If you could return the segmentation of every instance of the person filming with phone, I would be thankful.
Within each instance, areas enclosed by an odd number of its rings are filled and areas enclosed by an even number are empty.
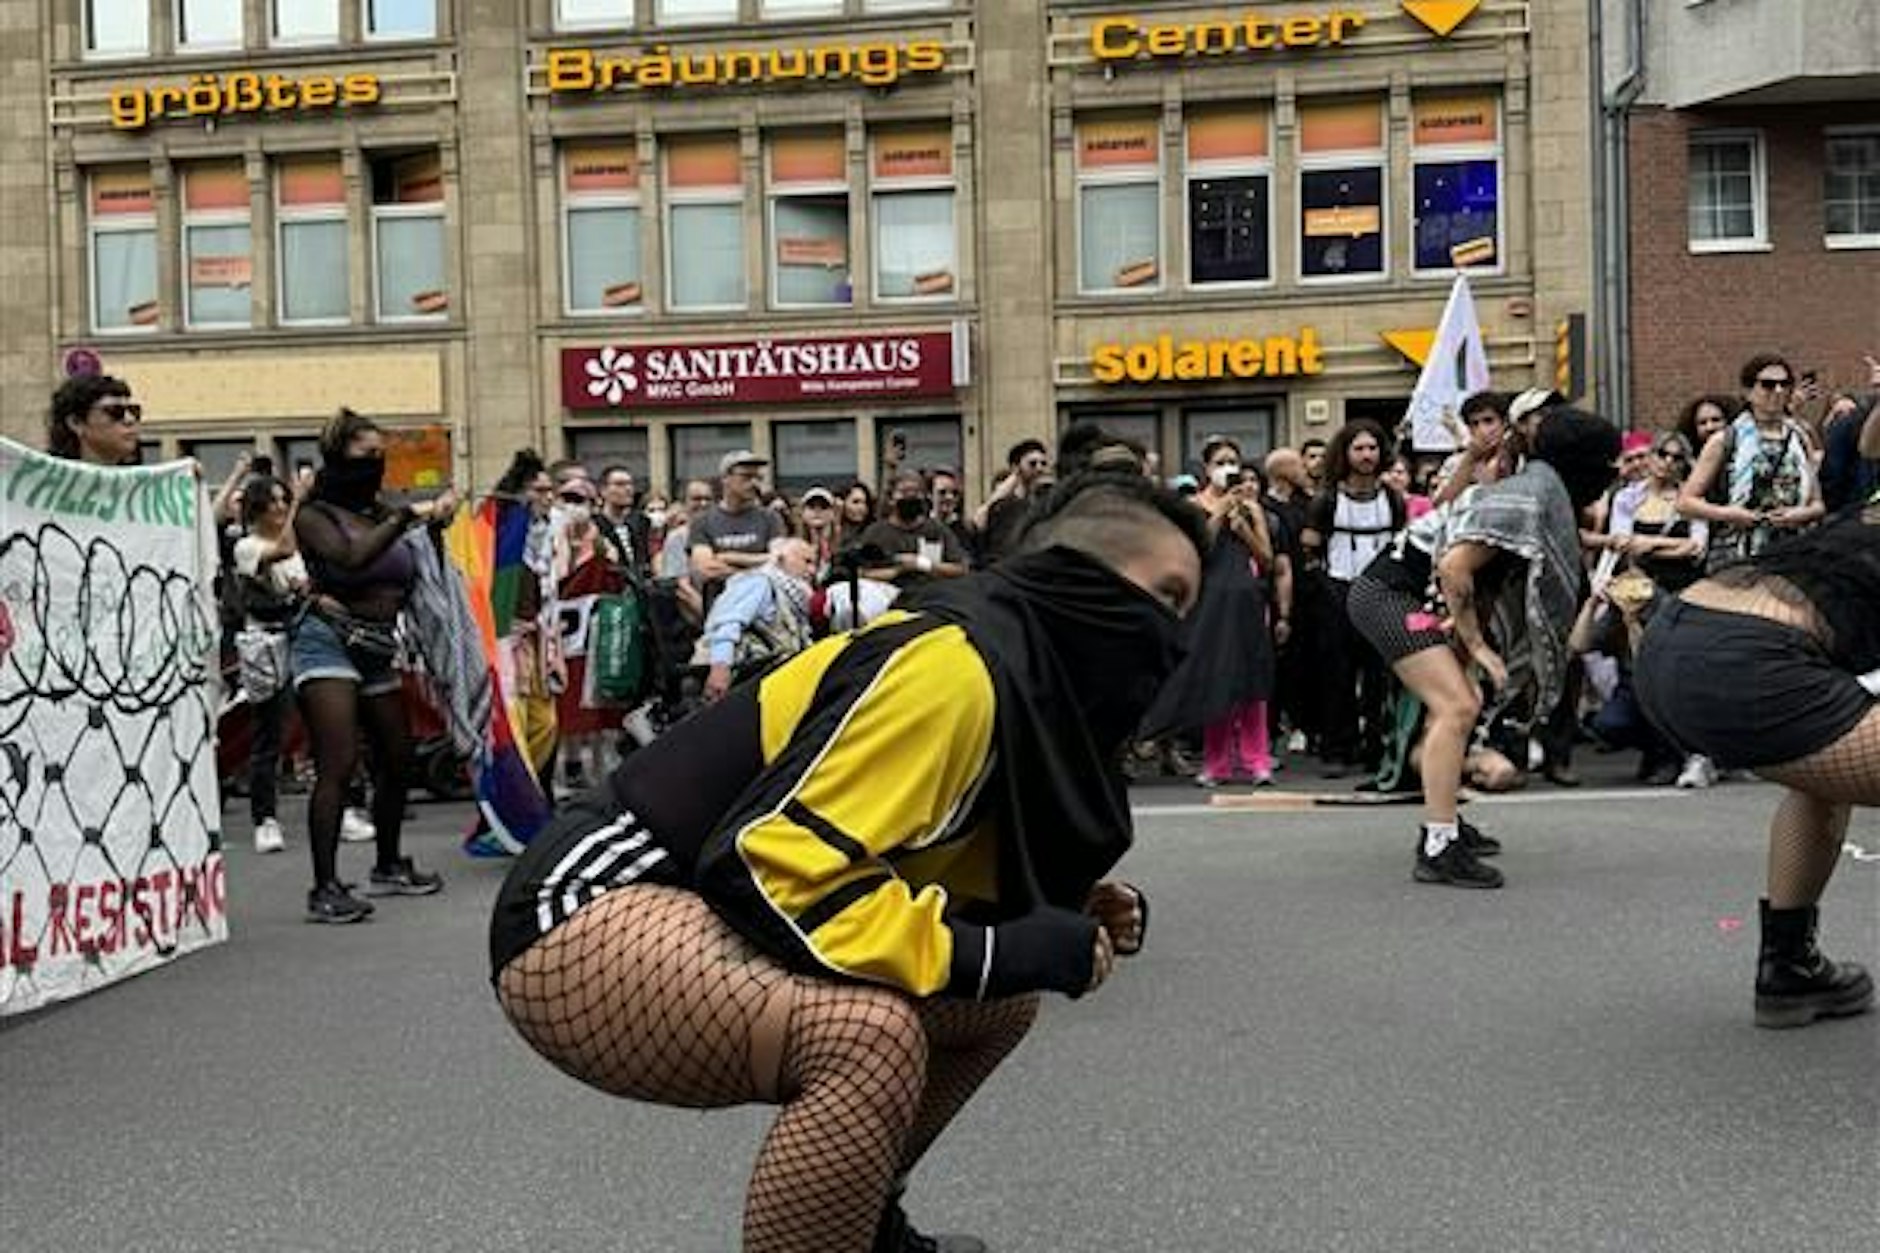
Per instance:
[[[1711,524],[1706,569],[1711,573],[1759,555],[1775,538],[1810,527],[1825,515],[1819,480],[1811,464],[1809,436],[1789,412],[1796,387],[1796,373],[1786,360],[1775,354],[1759,354],[1746,363],[1740,376],[1748,407],[1707,441],[1679,497],[1679,513]]]

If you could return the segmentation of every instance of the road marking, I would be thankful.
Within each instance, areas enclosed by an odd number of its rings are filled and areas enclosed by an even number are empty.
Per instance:
[[[1843,849],[1858,863],[1880,862],[1880,850],[1869,852],[1853,842],[1846,842]]]
[[[1360,799],[1357,793],[1327,794],[1277,791],[1226,793],[1206,803],[1134,804],[1131,811],[1136,815],[1161,817],[1214,816],[1251,813],[1338,812],[1415,809],[1413,805]],[[1556,791],[1507,795],[1472,795],[1471,803],[1487,807],[1579,804],[1611,802],[1677,802],[1692,799],[1694,792],[1674,789],[1612,789]],[[1868,856],[1880,861],[1880,851]]]

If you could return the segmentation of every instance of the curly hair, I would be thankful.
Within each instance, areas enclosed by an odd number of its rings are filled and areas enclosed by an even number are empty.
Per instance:
[[[378,424],[371,419],[343,406],[325,425],[318,439],[318,447],[324,463],[344,458],[353,440],[361,434],[380,431]]]
[[[47,450],[52,456],[75,460],[80,459],[80,441],[72,420],[84,421],[98,401],[111,397],[130,397],[132,393],[128,383],[116,377],[105,375],[82,375],[67,380],[53,394],[48,417]]]
[[[537,475],[547,472],[547,467],[542,457],[534,449],[522,448],[514,454],[509,465],[495,485],[494,495],[520,499],[526,495],[528,487]]]
[[[1389,436],[1379,424],[1367,418],[1359,418],[1348,422],[1333,437],[1327,449],[1323,479],[1326,485],[1335,485],[1344,481],[1350,473],[1350,447],[1361,436],[1370,435],[1377,446],[1379,458],[1379,472],[1384,468],[1385,458],[1391,447]]]

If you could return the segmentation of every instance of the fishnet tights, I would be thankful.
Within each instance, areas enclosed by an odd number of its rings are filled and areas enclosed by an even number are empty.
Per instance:
[[[1031,1024],[1036,998],[990,1005],[931,1002],[923,1006],[894,991],[797,977],[754,950],[692,893],[643,884],[613,890],[584,907],[505,968],[497,988],[506,1013],[527,1042],[566,1074],[615,1096],[695,1108],[782,1101],[751,1176],[744,1220],[746,1253],[867,1253],[895,1176],[915,1161]]]
[[[1838,864],[1853,806],[1880,806],[1880,709],[1873,709],[1854,729],[1825,749],[1797,761],[1759,770],[1761,775],[1788,788],[1771,822],[1768,869],[1768,895],[1773,907],[1785,909],[1817,902]]]

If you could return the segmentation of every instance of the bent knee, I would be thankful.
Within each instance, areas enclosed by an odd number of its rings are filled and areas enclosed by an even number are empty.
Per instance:
[[[916,1002],[900,993],[883,989],[848,986],[826,986],[802,993],[792,1015],[787,1073],[799,1089],[834,1084],[863,1087],[870,1098],[899,1113],[911,1112],[924,1084],[929,1045]]]

